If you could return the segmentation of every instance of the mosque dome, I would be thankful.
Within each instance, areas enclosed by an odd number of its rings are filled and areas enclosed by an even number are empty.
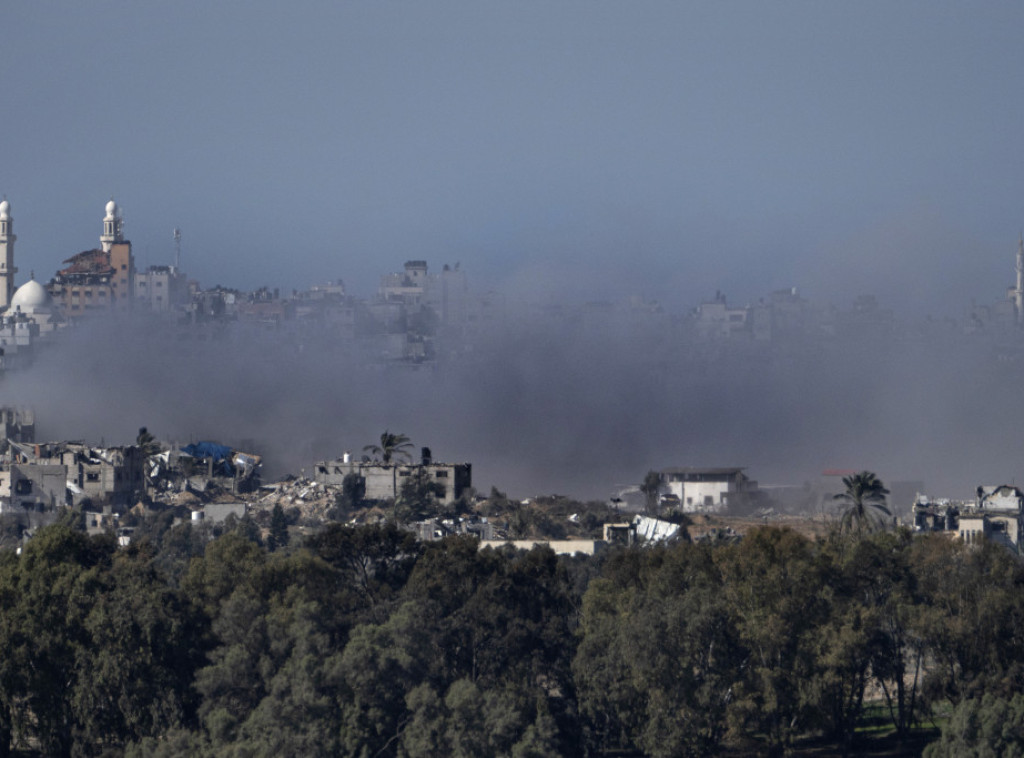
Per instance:
[[[112,199],[106,204],[105,209],[106,214],[107,218],[116,216],[117,206],[114,200]]]
[[[5,198],[0,203],[0,218],[5,219],[9,218],[10,204]]]
[[[51,305],[51,299],[45,288],[38,282],[32,279],[21,286],[16,290],[11,300],[9,310],[13,312],[19,310],[23,313],[31,314],[49,309]]]

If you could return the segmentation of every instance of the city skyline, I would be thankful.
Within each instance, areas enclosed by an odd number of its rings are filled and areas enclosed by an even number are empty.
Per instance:
[[[188,1],[165,8],[108,3],[96,8],[63,3],[59,12],[25,5],[5,11],[5,144],[0,181],[18,216],[20,272],[48,270],[93,243],[96,208],[116,196],[141,267],[173,261],[175,227],[182,230],[182,267],[205,284],[230,282],[244,290],[278,282],[285,291],[341,277],[356,291],[370,291],[384,262],[422,259],[468,266],[482,288],[550,288],[552,295],[583,299],[624,291],[661,300],[697,301],[720,288],[741,303],[764,291],[795,286],[838,303],[870,290],[898,309],[942,315],[1006,282],[1005,261],[1024,222],[1024,150],[1014,133],[1024,114],[1009,86],[1024,60],[1015,38],[1024,10],[1009,2],[970,8],[951,3],[839,6],[741,3],[704,8],[669,3],[484,6],[444,2],[424,7],[381,4],[215,7]]]

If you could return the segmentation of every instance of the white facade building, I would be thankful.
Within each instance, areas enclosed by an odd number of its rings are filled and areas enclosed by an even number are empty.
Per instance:
[[[662,485],[667,494],[678,498],[679,506],[684,512],[711,512],[723,510],[730,505],[738,504],[742,500],[753,500],[761,495],[757,482],[749,479],[744,475],[742,468],[708,468],[684,467],[667,469],[661,471]]]

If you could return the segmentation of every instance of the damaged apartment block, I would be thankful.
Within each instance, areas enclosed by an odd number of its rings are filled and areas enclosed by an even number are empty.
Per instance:
[[[0,407],[0,441],[10,440],[21,443],[33,443],[35,436],[35,417],[32,409],[22,408]]]
[[[341,487],[346,476],[353,474],[361,478],[365,486],[365,499],[379,501],[397,498],[404,484],[415,476],[425,473],[430,482],[439,485],[438,501],[445,504],[458,500],[471,486],[471,463],[451,464],[433,462],[429,448],[422,448],[420,464],[372,461],[366,456],[355,462],[347,451],[340,459],[315,463],[313,480],[319,484]],[[439,492],[443,486],[443,495]]]
[[[133,446],[105,448],[93,447],[77,442],[60,442],[56,443],[33,444],[11,443],[19,463],[27,465],[64,467],[66,484],[73,504],[90,503],[94,505],[109,505],[119,508],[130,507],[144,492],[143,460],[140,448]]]
[[[237,494],[255,491],[260,487],[261,456],[236,450],[216,442],[200,441],[181,448],[178,455],[163,454],[156,459],[155,466],[162,466],[168,481],[183,476],[188,489],[203,492],[212,485]]]
[[[915,532],[942,532],[955,534],[967,544],[976,545],[989,541],[1001,545],[1015,553],[1021,553],[1021,536],[1024,532],[1024,491],[1013,485],[983,485],[978,487],[974,502],[931,498],[918,494],[913,508]]]
[[[134,446],[119,448],[93,448],[80,443],[71,442],[36,444],[29,442],[19,442],[7,438],[0,468],[0,515],[13,518],[24,527],[33,528],[54,522],[59,507],[77,505],[104,506],[121,509],[129,507],[141,496],[143,489],[141,450]]]

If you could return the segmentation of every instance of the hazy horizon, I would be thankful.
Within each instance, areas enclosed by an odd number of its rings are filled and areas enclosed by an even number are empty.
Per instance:
[[[19,285],[31,275],[47,281],[67,257],[96,246],[107,199],[119,202],[139,268],[174,261],[173,228],[182,229],[182,269],[206,286],[295,289],[342,278],[353,295],[371,296],[380,277],[410,259],[463,266],[473,289],[562,303],[644,296],[679,314],[721,291],[737,306],[794,286],[811,301],[846,308],[866,293],[907,322],[962,317],[969,304],[998,301],[1013,282],[1014,253],[1024,221],[1024,104],[1013,85],[1024,70],[1024,5],[1015,2],[759,3],[470,2],[236,3],[65,3],[6,7],[0,69],[4,72],[0,191],[12,203]],[[259,439],[281,470],[362,447],[390,427],[449,460],[472,460],[476,484],[526,494],[559,488],[594,497],[667,465],[743,465],[763,483],[809,476],[823,467],[876,468],[884,478],[924,479],[938,496],[1014,477],[1020,417],[1017,364],[997,361],[990,346],[942,338],[914,344],[846,345],[798,359],[728,363],[708,374],[697,355],[679,344],[645,346],[666,356],[656,371],[631,340],[591,341],[541,322],[493,335],[493,358],[418,374],[376,376],[343,353],[294,352],[253,341],[165,346],[146,330],[85,328],[67,348],[43,353],[33,371],[4,378],[2,402],[38,402],[42,434],[130,442],[143,424],[162,437],[200,435]]]
[[[567,2],[494,5],[443,0],[425,5],[390,3],[181,3],[154,5],[104,0],[98,3],[17,4],[4,12],[4,139],[0,152],[0,191],[11,201],[18,239],[19,284],[32,272],[47,280],[64,259],[97,243],[104,204],[112,195],[121,205],[140,266],[173,261],[173,228],[182,229],[182,268],[205,285],[297,289],[340,277],[356,292],[371,292],[380,273],[411,259],[463,264],[480,289],[549,288],[574,299],[602,298],[618,292],[659,299],[669,307],[722,292],[741,305],[770,290],[796,286],[815,300],[843,303],[870,291],[899,312],[957,316],[972,298],[985,299],[1010,283],[1016,238],[1024,224],[1024,145],[1016,136],[1024,109],[1011,84],[1024,68],[1024,51],[1014,36],[1024,20],[1024,7],[1008,1],[969,7],[953,2],[726,4]]]

